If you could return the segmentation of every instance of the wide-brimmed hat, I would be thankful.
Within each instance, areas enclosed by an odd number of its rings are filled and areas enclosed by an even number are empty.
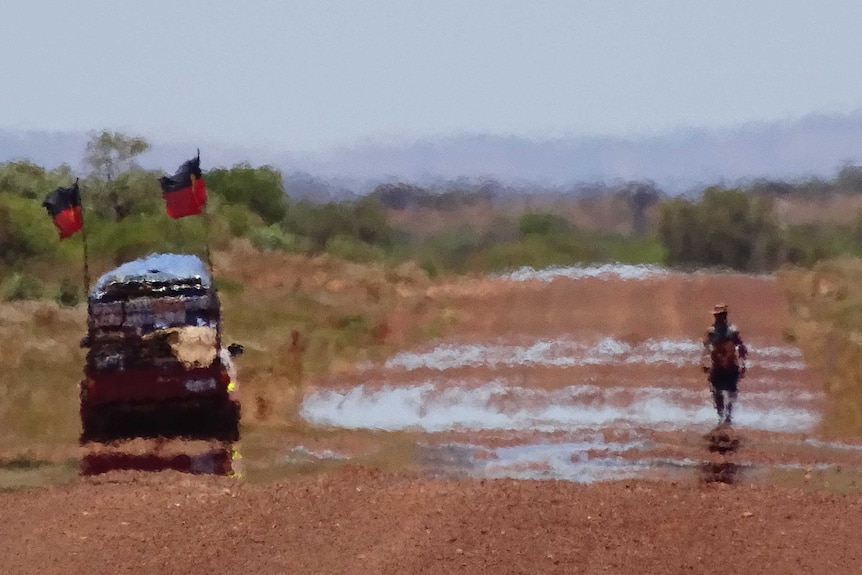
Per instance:
[[[727,304],[721,303],[714,305],[712,313],[713,315],[717,315],[722,313],[726,313],[728,312],[728,308]]]

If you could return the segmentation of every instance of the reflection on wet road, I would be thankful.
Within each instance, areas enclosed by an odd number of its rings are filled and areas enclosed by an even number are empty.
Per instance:
[[[86,476],[95,476],[114,471],[135,471],[156,472],[169,470],[183,473],[240,477],[242,473],[242,463],[238,445],[227,442],[213,442],[209,444],[200,442],[172,440],[168,442],[138,440],[133,442],[119,442],[112,444],[104,444],[94,443],[83,446],[80,461],[80,474]]]
[[[402,352],[340,388],[312,390],[305,398],[299,413],[308,423],[321,428],[411,433],[417,437],[416,462],[431,472],[456,476],[560,479],[585,483],[642,476],[680,477],[697,474],[702,481],[729,483],[767,473],[772,466],[794,467],[790,454],[786,462],[760,463],[745,460],[745,436],[754,434],[773,445],[786,444],[784,450],[803,449],[800,438],[818,425],[823,397],[803,385],[807,371],[798,348],[752,343],[750,370],[758,375],[747,379],[737,408],[733,429],[715,428],[716,415],[705,386],[691,373],[698,362],[699,345],[696,341],[652,339],[630,343],[608,337],[589,342],[562,336],[525,344],[443,344],[428,350]],[[662,378],[644,377],[643,370],[662,366]]]
[[[91,476],[122,470],[163,471],[243,477],[276,477],[293,469],[307,472],[330,465],[368,461],[371,453],[380,460],[406,459],[403,464],[417,466],[433,475],[452,477],[550,479],[585,483],[641,477],[681,479],[694,477],[703,482],[728,484],[767,477],[775,470],[809,476],[812,456],[822,469],[841,458],[862,467],[862,447],[808,439],[819,421],[822,396],[799,384],[807,374],[799,352],[793,347],[752,345],[752,354],[760,353],[756,378],[747,380],[736,411],[734,428],[714,427],[716,418],[707,389],[691,376],[690,364],[696,363],[697,345],[692,341],[654,340],[626,344],[609,338],[589,342],[563,338],[531,344],[442,345],[429,350],[400,353],[339,386],[308,390],[300,409],[304,429],[279,439],[259,440],[277,432],[256,429],[251,452],[248,470],[239,454],[239,443],[156,442],[147,446],[97,446],[81,452],[80,474]],[[776,451],[784,455],[764,461],[750,446]],[[641,370],[663,365],[662,378],[644,377]]]
[[[379,362],[339,371],[339,380],[323,379],[308,389],[298,410],[299,418],[281,429],[248,423],[243,431],[246,478],[267,477],[353,462],[421,467],[427,474],[458,477],[552,479],[587,483],[644,476],[728,484],[777,476],[807,479],[816,475],[862,469],[862,446],[815,439],[827,400],[798,348],[783,341],[787,309],[773,277],[700,273],[684,274],[652,267],[611,265],[592,268],[562,268],[538,272],[523,270],[501,277],[437,288],[461,316],[457,336],[429,345],[400,351]],[[734,294],[734,310],[739,309],[749,350],[748,376],[743,380],[731,430],[715,428],[717,418],[700,364],[701,342],[688,336],[706,328],[707,318],[691,307],[694,301],[710,307],[718,294]],[[81,459],[84,473],[99,473],[105,466],[142,468],[157,465],[190,473],[220,473],[228,467],[224,455],[215,448],[162,454],[158,460],[142,454]]]

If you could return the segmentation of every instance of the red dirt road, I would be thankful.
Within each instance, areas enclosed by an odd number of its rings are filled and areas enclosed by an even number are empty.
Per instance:
[[[0,550],[5,574],[230,573],[280,574],[285,573],[595,573],[858,573],[862,567],[862,551],[858,537],[862,524],[862,499],[857,495],[837,495],[774,487],[674,485],[670,483],[614,483],[589,486],[554,481],[445,481],[376,474],[362,469],[346,468],[331,474],[266,485],[242,485],[224,479],[180,476],[169,473],[4,495],[4,520],[0,528]]]
[[[496,573],[862,573],[862,501],[857,484],[862,457],[856,446],[826,449],[804,441],[816,435],[816,426],[803,432],[783,429],[773,403],[789,391],[787,406],[815,410],[825,418],[822,400],[796,400],[802,394],[820,397],[820,383],[808,369],[771,366],[762,356],[751,372],[749,410],[740,427],[741,449],[725,457],[709,453],[703,437],[712,425],[702,417],[703,382],[692,365],[644,355],[650,341],[697,340],[706,327],[712,303],[724,299],[756,350],[785,345],[780,335],[790,320],[776,282],[762,278],[701,276],[630,281],[590,279],[519,283],[497,280],[436,289],[429,295],[453,309],[458,322],[457,336],[439,343],[482,344],[485,362],[492,343],[530,348],[537,340],[567,337],[576,341],[547,364],[506,362],[513,347],[505,347],[495,368],[462,364],[446,367],[375,366],[314,384],[308,393],[339,392],[342,412],[323,404],[321,412],[346,417],[347,391],[363,384],[374,393],[382,381],[407,389],[428,378],[445,390],[469,380],[483,390],[489,377],[519,382],[489,408],[495,425],[414,432],[424,444],[468,442],[491,458],[502,456],[498,446],[569,446],[588,432],[614,442],[620,436],[644,441],[650,446],[624,460],[682,462],[674,473],[591,483],[551,480],[482,479],[478,468],[467,468],[464,479],[433,478],[437,470],[418,464],[332,464],[323,471],[265,482],[175,473],[114,472],[60,486],[0,493],[4,519],[0,524],[0,573],[25,575],[127,573]],[[373,430],[393,421],[377,403],[364,401],[370,427],[331,436],[311,431],[296,432],[289,440],[335,450],[348,444],[357,452],[388,434]],[[600,419],[589,429],[577,422],[581,386],[590,386],[588,406],[623,415]],[[524,387],[566,403],[544,412],[518,405]],[[658,398],[683,397],[644,414],[624,401],[648,390]],[[604,337],[631,344],[623,353],[588,347]],[[737,464],[766,470],[725,484],[722,474],[732,474]],[[430,403],[418,409],[416,417],[452,415]],[[532,417],[540,418],[544,430],[531,428]],[[592,449],[581,456],[585,462],[596,456]],[[436,343],[415,353],[434,351]],[[676,415],[687,421],[674,426]]]

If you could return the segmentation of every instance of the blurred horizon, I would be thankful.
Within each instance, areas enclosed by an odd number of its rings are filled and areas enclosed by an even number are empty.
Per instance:
[[[229,167],[242,163],[273,166],[286,176],[299,175],[316,178],[355,194],[366,193],[379,183],[406,182],[431,187],[462,181],[489,181],[518,188],[564,189],[580,185],[604,184],[613,185],[629,181],[650,181],[667,193],[679,194],[714,185],[736,185],[760,179],[787,181],[832,177],[844,166],[862,162],[862,110],[851,114],[813,115],[791,120],[752,123],[719,128],[683,128],[628,138],[609,136],[575,136],[539,138],[472,133],[456,133],[417,139],[369,139],[312,153],[301,153],[270,147],[256,147],[212,141],[183,141],[130,131],[121,133],[145,138],[152,147],[138,159],[142,168],[171,171],[185,155],[192,155],[201,148],[203,168]],[[11,130],[0,128],[0,163],[25,160],[49,168],[67,164],[77,173],[83,173],[82,161],[88,138],[102,130],[78,131]]]

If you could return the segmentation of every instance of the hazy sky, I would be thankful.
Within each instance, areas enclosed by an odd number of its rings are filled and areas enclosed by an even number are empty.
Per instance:
[[[530,136],[650,134],[685,126],[710,127],[862,109],[862,2],[774,0],[578,1],[425,0],[333,1],[149,0],[141,3],[112,0],[8,0],[0,9],[0,128],[67,130],[117,129],[156,140],[208,141],[241,146],[264,146],[286,151],[309,151],[371,138],[403,140],[461,132]]]

